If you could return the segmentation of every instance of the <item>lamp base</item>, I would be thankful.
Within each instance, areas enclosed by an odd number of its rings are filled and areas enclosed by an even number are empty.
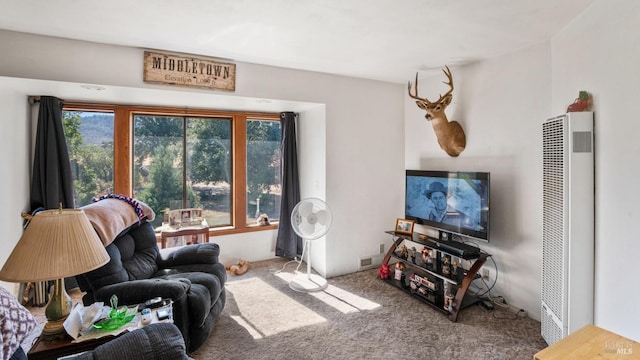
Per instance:
[[[45,314],[47,318],[47,322],[44,326],[42,334],[46,339],[52,339],[66,336],[66,332],[63,326],[64,322],[70,313],[72,302],[70,297],[65,291],[63,279],[56,279],[51,297],[45,309]]]
[[[59,339],[66,337],[66,332],[63,326],[63,324],[67,317],[56,320],[48,320],[45,324],[43,328],[42,334],[43,340],[48,341]]]

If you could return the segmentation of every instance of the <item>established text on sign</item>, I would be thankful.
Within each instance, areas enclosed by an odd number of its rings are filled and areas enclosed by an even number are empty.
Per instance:
[[[222,90],[235,91],[235,64],[227,63],[175,54],[168,54],[146,51],[144,53],[144,81],[148,82],[218,89]]]

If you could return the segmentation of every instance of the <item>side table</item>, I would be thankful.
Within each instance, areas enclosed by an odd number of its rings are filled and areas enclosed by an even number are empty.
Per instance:
[[[139,314],[128,324],[124,325],[124,331],[119,330],[115,330],[114,335],[108,334],[104,334],[104,336],[96,337],[94,333],[95,329],[88,333],[86,340],[80,341],[75,341],[72,337],[65,333],[63,338],[51,339],[53,340],[46,339],[42,336],[38,337],[33,345],[28,352],[27,356],[29,360],[48,360],[92,350],[99,346],[108,342],[130,331],[134,331],[144,326],[140,322],[140,316]],[[172,300],[165,305],[152,310],[152,323],[165,322],[169,322],[173,323]],[[158,320],[157,313],[161,309],[169,310],[170,317],[165,320]]]
[[[65,334],[65,337],[61,339],[49,340],[44,340],[42,336],[38,337],[36,341],[27,354],[28,360],[45,360],[56,359],[60,357],[79,353],[92,350],[100,345],[108,342],[116,338],[118,336],[105,336],[100,338],[79,342],[72,342],[73,340],[70,336]]]
[[[186,236],[190,236],[194,235],[196,236],[203,235],[203,242],[209,242],[209,229],[208,225],[201,225],[199,226],[192,226],[182,227],[174,230],[162,229],[161,232],[161,248],[166,248],[167,242],[167,238],[174,237]]]
[[[548,347],[540,351],[534,355],[534,360],[553,360],[576,359],[638,359],[638,354],[640,351],[640,345],[639,343],[593,325],[587,325],[582,328]]]

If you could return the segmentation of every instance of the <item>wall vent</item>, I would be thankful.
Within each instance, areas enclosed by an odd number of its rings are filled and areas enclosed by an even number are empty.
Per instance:
[[[384,255],[382,254],[376,254],[378,255],[366,256],[359,259],[359,271],[377,268],[381,265],[382,261]]]
[[[587,324],[593,323],[594,271],[594,180],[593,131],[593,112],[579,112],[566,114],[543,122],[543,201],[542,258],[541,329],[542,338],[550,345],[556,342]]]
[[[573,152],[578,153],[590,153],[592,150],[592,132],[588,131],[574,131],[573,134]]]

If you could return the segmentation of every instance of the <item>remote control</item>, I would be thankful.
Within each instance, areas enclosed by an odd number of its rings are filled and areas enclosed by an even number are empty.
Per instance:
[[[144,325],[148,325],[152,320],[152,314],[150,309],[148,308],[144,308],[141,313],[142,315],[141,320],[141,324]]]

